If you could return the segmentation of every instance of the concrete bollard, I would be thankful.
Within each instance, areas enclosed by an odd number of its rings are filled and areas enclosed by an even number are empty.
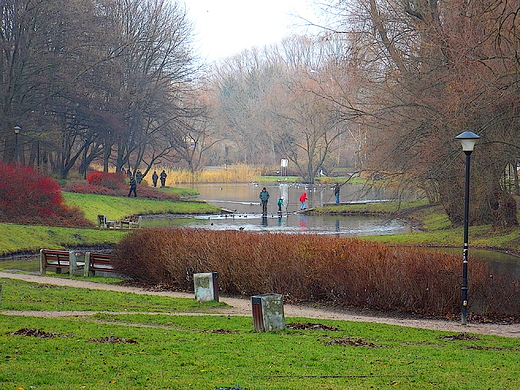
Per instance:
[[[83,272],[83,267],[80,267],[80,263],[79,265],[77,259],[75,252],[73,251],[69,251],[70,266],[69,271],[69,275],[72,276],[77,275],[81,275]]]
[[[219,301],[218,272],[212,272],[210,273],[198,273],[194,274],[194,281],[195,299],[200,302]]]
[[[281,294],[265,294],[251,297],[253,316],[253,320],[254,330],[260,332],[273,331],[280,330],[285,328],[285,322],[283,304],[283,298]]]

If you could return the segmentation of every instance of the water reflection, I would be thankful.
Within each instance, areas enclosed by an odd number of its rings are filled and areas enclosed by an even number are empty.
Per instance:
[[[229,215],[202,216],[183,221],[182,225],[192,227],[202,227],[215,230],[236,229],[252,231],[268,231],[273,232],[335,234],[339,236],[353,236],[376,235],[406,233],[411,231],[409,224],[403,221],[381,217],[351,216],[322,216],[304,215],[299,212],[300,205],[299,198],[303,192],[307,192],[307,203],[309,208],[335,201],[333,186],[310,186],[301,184],[277,183],[268,185],[264,184],[252,183],[250,184],[200,184],[192,187],[200,192],[199,198],[224,209],[231,211]],[[341,194],[343,201],[368,201],[366,197],[377,196],[377,201],[383,200],[381,196],[396,196],[390,191],[383,193],[379,191],[368,192],[360,186],[349,185]],[[268,205],[268,213],[267,217],[262,217],[259,196],[260,190],[265,186],[270,194]],[[155,220],[151,222],[145,221],[144,226],[157,226],[160,222]],[[284,205],[280,214],[277,204],[281,197],[284,201]]]
[[[383,217],[314,215],[306,215],[297,213],[269,214],[264,217],[259,213],[237,213],[226,215],[207,215],[181,219],[167,215],[162,219],[144,217],[143,227],[168,226],[181,226],[197,228],[205,228],[213,230],[237,230],[297,233],[334,234],[349,237],[372,235],[397,234],[410,232],[411,228],[407,222]]]
[[[300,206],[299,197],[304,192],[308,193],[307,207],[310,208],[335,203],[334,189],[332,185],[310,185],[295,183],[282,183],[219,184],[177,185],[180,187],[193,188],[200,192],[199,198],[219,207],[240,213],[261,213],[259,195],[261,189],[265,186],[270,195],[268,206],[268,213],[277,213],[277,201],[280,197],[284,197],[284,213],[291,213],[299,210]],[[353,184],[346,184],[341,188],[340,202],[346,203],[359,202],[370,202],[400,199],[405,200],[415,199],[415,193],[402,194],[390,189],[369,187]]]
[[[469,267],[471,268],[471,261],[478,258],[489,262],[491,268],[491,272],[500,275],[512,274],[516,280],[520,280],[520,257],[506,253],[496,251],[474,248],[470,248],[468,254]],[[428,251],[435,251],[457,255],[460,255],[461,259],[461,269],[462,267],[462,247],[458,248],[446,248],[424,248]]]

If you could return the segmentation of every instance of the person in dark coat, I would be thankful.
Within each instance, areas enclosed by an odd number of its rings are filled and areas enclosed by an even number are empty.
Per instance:
[[[141,184],[142,181],[144,176],[143,175],[141,171],[139,170],[138,170],[135,176],[136,176],[136,178],[137,184]]]
[[[131,175],[130,180],[130,189],[128,195],[128,197],[130,197],[133,191],[134,197],[137,197],[136,191],[137,185],[137,183],[133,175],[132,177]]]
[[[260,193],[259,196],[259,197],[261,201],[262,209],[262,215],[265,216],[267,215],[267,203],[269,198],[269,194],[266,189],[265,186]]]
[[[153,187],[157,187],[158,175],[156,172],[157,171],[154,171],[152,176],[153,186]]]
[[[340,202],[340,187],[339,183],[336,183],[334,187],[335,201],[336,204],[339,204]]]
[[[161,186],[164,187],[165,187],[165,184],[167,176],[166,172],[163,170],[160,175]]]

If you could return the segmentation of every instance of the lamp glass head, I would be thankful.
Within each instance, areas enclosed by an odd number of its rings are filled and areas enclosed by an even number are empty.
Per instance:
[[[477,140],[481,137],[472,132],[468,131],[467,131],[460,134],[456,137],[455,138],[459,140],[460,140],[462,147],[463,151],[470,151],[470,152],[474,150],[474,147]]]

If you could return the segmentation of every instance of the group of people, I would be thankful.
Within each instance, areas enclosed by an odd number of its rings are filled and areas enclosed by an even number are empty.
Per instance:
[[[144,176],[139,169],[134,176],[129,168],[126,172],[123,168],[121,173],[126,173],[129,178],[129,192],[127,196],[129,197],[133,194],[137,198],[137,184],[141,183]],[[263,188],[259,195],[261,203],[263,216],[267,216],[267,206],[270,195],[265,186]],[[152,179],[153,187],[157,187],[158,180],[160,179],[161,187],[165,187],[167,175],[163,169],[159,176],[156,171],[153,172]],[[307,202],[308,198],[306,192],[303,192],[299,198],[300,204],[300,210],[305,210],[307,207]],[[336,199],[336,204],[339,204],[340,186],[337,182],[334,187],[334,192]],[[284,204],[284,199],[281,195],[277,202],[278,212],[281,215]]]
[[[129,168],[126,172],[123,168],[121,172],[127,174],[129,179],[129,192],[127,196],[128,198],[133,194],[137,198],[137,184],[141,184],[144,176],[139,169],[134,176]],[[157,182],[160,178],[161,187],[165,187],[166,183],[167,173],[163,169],[159,176],[156,171],[153,172],[152,177],[152,182],[154,187],[157,187]]]
[[[153,186],[156,187],[157,187],[157,182],[160,177],[161,187],[164,187],[166,181],[167,175],[164,170],[163,170],[159,176],[156,171],[153,172],[152,177]]]
[[[265,216],[267,215],[267,206],[268,200],[270,196],[268,192],[264,186],[259,196],[261,202],[262,210],[262,215]],[[300,210],[305,210],[307,207],[307,202],[308,198],[306,192],[303,192],[299,198],[300,204]],[[341,186],[337,182],[333,188],[335,197],[335,203],[338,204],[340,203],[340,190]],[[282,212],[282,208],[284,205],[284,199],[281,195],[277,203],[278,209],[278,213],[281,214]]]
[[[268,192],[264,186],[262,190],[260,193],[259,197],[261,201],[262,211],[262,215],[265,216],[267,215],[267,206],[268,200],[270,196]],[[307,195],[305,191],[300,197],[300,204],[301,202],[300,210],[302,210],[306,209]],[[281,195],[277,203],[278,209],[278,214],[282,213],[282,208],[284,205],[284,199]]]

